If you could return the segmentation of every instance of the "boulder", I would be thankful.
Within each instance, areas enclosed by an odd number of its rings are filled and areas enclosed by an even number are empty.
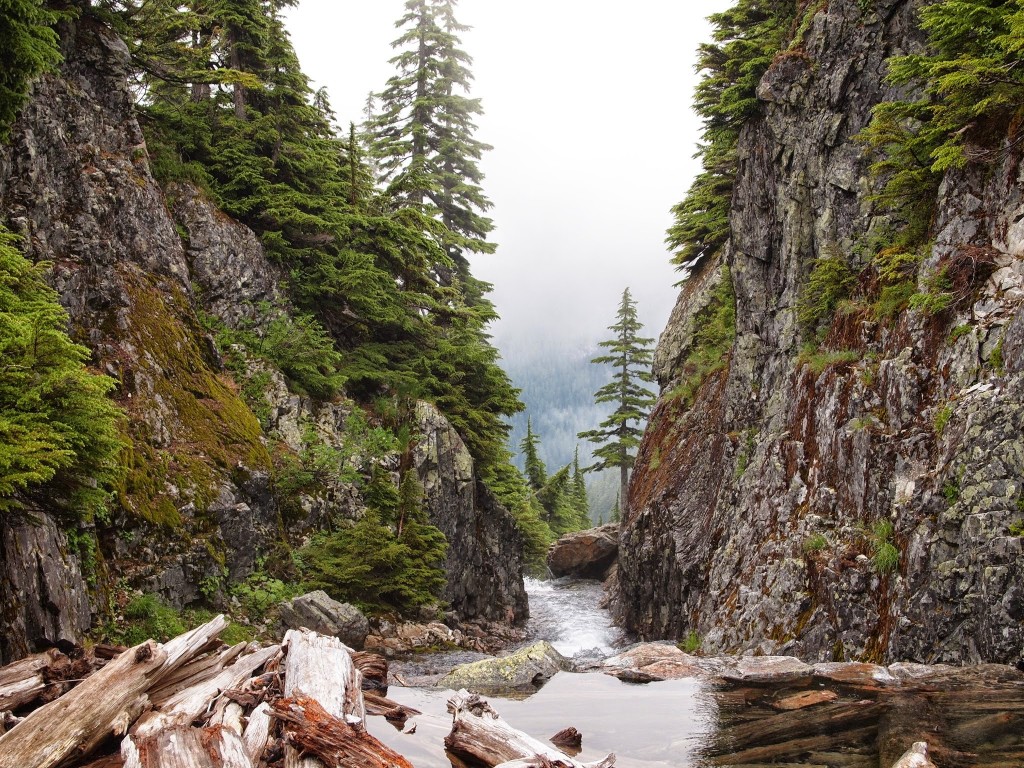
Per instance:
[[[550,548],[547,558],[547,565],[553,575],[602,580],[607,577],[618,556],[619,528],[617,523],[564,535]]]
[[[571,670],[571,663],[547,642],[543,641],[533,645],[522,648],[506,656],[491,658],[456,667],[439,681],[438,686],[459,690],[464,688],[475,693],[490,695],[513,692],[529,693],[538,689],[559,671]]]
[[[316,590],[283,603],[279,607],[279,613],[282,624],[288,629],[306,628],[320,634],[336,637],[352,649],[362,650],[370,628],[367,618],[354,606],[333,600],[323,590]]]

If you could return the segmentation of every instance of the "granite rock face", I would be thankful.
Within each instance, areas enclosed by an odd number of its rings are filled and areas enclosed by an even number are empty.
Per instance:
[[[444,533],[449,545],[445,569],[449,577],[444,597],[454,611],[463,619],[479,619],[517,624],[528,617],[528,604],[523,578],[522,549],[520,536],[511,515],[476,476],[472,457],[461,438],[444,416],[434,406],[421,402],[415,407],[419,433],[414,449],[413,464],[423,488],[430,522]]]
[[[732,239],[716,262],[686,282],[657,350],[655,373],[663,390],[637,458],[621,540],[616,616],[644,638],[678,638],[695,631],[708,651],[790,654],[811,660],[1016,662],[1024,651],[1022,538],[1010,531],[1023,518],[1024,466],[1021,302],[1024,297],[1024,168],[1019,151],[1005,151],[995,164],[949,172],[942,184],[932,249],[919,268],[918,289],[924,290],[937,265],[965,258],[980,260],[971,297],[938,316],[911,310],[881,322],[865,312],[834,321],[824,350],[853,352],[815,367],[803,360],[795,307],[816,257],[839,254],[857,272],[871,255],[864,246],[892,224],[869,199],[877,185],[856,135],[867,123],[872,105],[896,95],[883,79],[886,56],[918,48],[917,2],[861,3],[835,0],[816,12],[799,55],[779,56],[759,85],[764,116],[745,126],[739,145],[740,167],[731,211]],[[693,339],[693,322],[710,300],[722,263],[731,270],[736,296],[736,338],[727,369],[704,380],[691,407],[675,395]],[[874,556],[885,543],[894,546],[898,559],[892,570],[875,565]]]
[[[618,554],[618,533],[619,525],[615,523],[588,530],[570,533],[563,536],[551,546],[547,556],[547,565],[552,575],[557,577],[566,576],[588,579],[604,580],[614,565]]]

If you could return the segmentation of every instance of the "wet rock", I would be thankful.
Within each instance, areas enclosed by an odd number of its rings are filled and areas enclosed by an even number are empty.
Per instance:
[[[713,678],[722,674],[729,666],[729,661],[721,658],[695,656],[686,653],[673,644],[661,643],[642,643],[607,659],[602,666],[602,671],[630,682],[647,682],[698,677],[705,678]]]
[[[793,683],[809,680],[814,672],[812,667],[796,658],[776,656],[745,656],[737,659],[720,675],[728,681],[754,685]]]
[[[572,663],[545,641],[518,650],[508,655],[459,666],[443,677],[437,685],[458,690],[464,688],[475,693],[495,695],[502,692],[530,692],[539,688],[559,671],[569,671]]]
[[[283,603],[278,608],[281,622],[287,630],[305,628],[321,634],[339,638],[345,644],[355,650],[362,650],[370,629],[369,620],[354,606],[333,600],[323,590],[316,590]]]
[[[891,685],[899,683],[899,679],[886,668],[878,665],[859,663],[832,662],[815,664],[813,668],[813,675],[815,679],[838,684],[873,688],[883,685]]]
[[[547,556],[547,567],[555,577],[567,576],[578,578],[604,580],[608,575],[615,562],[618,552],[618,523],[592,529],[570,533],[563,536],[551,546]]]

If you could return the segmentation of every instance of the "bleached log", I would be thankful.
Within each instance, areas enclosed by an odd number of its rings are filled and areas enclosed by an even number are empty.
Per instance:
[[[17,709],[33,701],[45,691],[48,684],[43,672],[62,658],[67,658],[56,648],[31,656],[0,668],[0,711]]]
[[[239,658],[232,664],[207,679],[199,681],[191,687],[181,691],[160,703],[160,709],[147,712],[135,725],[132,730],[133,735],[142,738],[154,735],[161,730],[176,726],[187,726],[204,713],[221,692],[237,687],[250,678],[255,671],[276,655],[279,650],[279,646],[270,646]]]
[[[354,665],[350,650],[337,638],[324,636],[305,630],[289,630],[284,640],[288,652],[285,661],[285,686],[284,693],[286,697],[304,696],[315,700],[331,715],[345,719],[353,717],[365,723],[365,709],[361,692],[361,675]]]
[[[454,716],[452,730],[445,739],[445,747],[458,757],[489,767],[510,764],[522,768],[529,766],[550,766],[554,768],[608,768],[615,764],[615,755],[611,754],[596,763],[582,763],[549,745],[513,728],[503,721],[484,699],[461,689],[448,703],[448,709]]]
[[[270,740],[272,722],[270,705],[264,702],[256,707],[249,716],[243,735],[243,741],[246,751],[254,765],[258,764]]]
[[[210,644],[228,624],[220,615],[210,622],[163,645],[148,641],[125,652],[60,698],[36,710],[0,738],[0,768],[53,768],[73,759],[81,759],[89,754],[110,735],[123,735],[149,702],[146,693],[164,676],[179,668]]]
[[[315,756],[321,764],[328,766],[344,766],[348,768],[414,768],[408,760],[370,735],[359,721],[351,722],[329,715],[316,700],[306,698],[287,698],[276,701],[272,706],[274,717],[283,723],[283,730],[291,750],[296,750]]]
[[[163,730],[152,736],[141,740],[129,735],[123,740],[121,750],[125,768],[253,768],[253,764],[246,753],[240,737],[232,731],[222,727],[194,728],[177,726]]]
[[[214,710],[214,715],[210,718],[209,725],[214,726],[221,726],[233,731],[240,736],[243,734],[243,722],[244,711],[243,707],[236,702],[221,698],[218,702]]]
[[[197,658],[184,665],[173,673],[164,677],[157,688],[150,692],[150,697],[155,706],[159,706],[178,693],[214,676],[237,659],[247,649],[248,643],[241,643],[216,653],[207,654]]]
[[[307,630],[289,630],[283,640],[288,652],[284,662],[284,697],[313,699],[328,715],[365,727],[365,707],[361,690],[361,675],[354,665],[350,650],[337,638],[323,636]],[[300,757],[300,753],[291,746],[285,749],[285,768],[321,768],[321,763],[314,758]]]

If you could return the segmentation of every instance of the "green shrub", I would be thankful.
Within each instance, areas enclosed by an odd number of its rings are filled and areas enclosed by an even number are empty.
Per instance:
[[[253,619],[259,619],[266,616],[274,607],[303,593],[303,588],[299,584],[287,583],[262,572],[256,572],[248,577],[244,582],[232,586],[230,592],[233,597],[237,598],[246,615]]]
[[[957,326],[951,331],[948,339],[950,344],[954,344],[961,338],[971,333],[973,329],[973,326],[969,324],[962,324]]]
[[[1019,520],[1012,523],[1009,527],[1009,535],[1014,536],[1020,537],[1024,536],[1024,520]]]
[[[948,480],[943,484],[942,491],[942,495],[951,506],[958,501],[960,494],[960,489],[958,483],[952,480]]]
[[[899,563],[899,551],[891,540],[894,533],[893,524],[887,520],[879,520],[872,525],[870,537],[872,552],[872,561],[877,572],[885,574],[895,571]]]
[[[936,437],[941,437],[953,414],[953,407],[951,403],[947,403],[937,410],[933,420],[933,426]]]
[[[699,653],[702,647],[703,641],[699,634],[694,630],[690,630],[684,639],[680,641],[677,645],[679,649],[691,655]]]
[[[864,355],[858,350],[815,351],[812,347],[808,346],[802,350],[798,360],[799,364],[808,366],[816,376],[821,374],[829,367],[847,365],[858,362]]]
[[[729,268],[725,265],[721,269],[721,280],[715,288],[708,304],[695,319],[695,332],[692,346],[683,366],[684,380],[669,395],[684,399],[687,407],[691,406],[700,387],[710,376],[726,367],[736,336],[735,318],[736,314],[734,286]]]
[[[797,302],[797,318],[805,333],[812,335],[820,335],[835,312],[840,302],[849,296],[856,284],[856,276],[843,260],[836,256],[825,256],[815,261],[810,274]]]
[[[825,550],[828,546],[828,539],[822,534],[818,533],[807,537],[802,544],[802,549],[805,554],[813,554]]]
[[[165,603],[154,594],[145,594],[133,598],[124,609],[125,625],[120,631],[114,631],[114,638],[125,645],[132,646],[137,645],[149,639],[164,642],[184,633],[188,630],[179,612]]]

